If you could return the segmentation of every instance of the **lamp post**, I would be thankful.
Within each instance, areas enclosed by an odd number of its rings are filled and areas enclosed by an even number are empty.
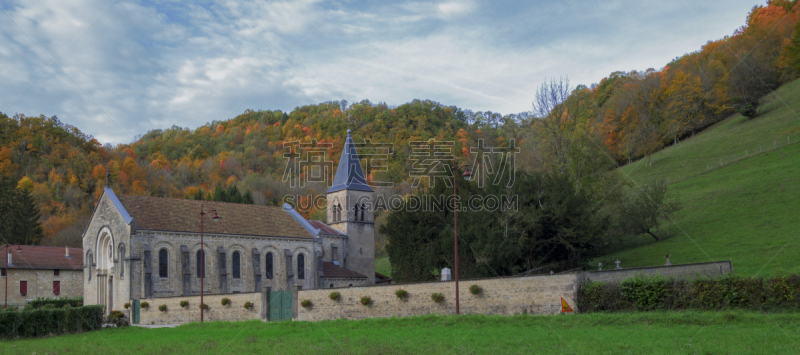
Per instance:
[[[207,212],[204,212],[204,207],[201,202],[200,220],[201,224],[200,229],[201,245],[200,262],[201,266],[200,271],[200,286],[201,302],[200,306],[201,312],[201,324],[204,319],[204,265],[205,265],[204,258],[205,257],[204,248],[203,231],[204,233],[204,216],[205,214],[213,212],[212,221],[216,222],[220,220],[221,218],[217,213],[216,209],[212,209]]]
[[[456,200],[457,196],[456,179],[456,171],[460,171],[468,165],[463,165],[457,168],[454,156],[453,169],[453,184],[454,190],[453,201],[454,223],[454,237],[455,259],[454,267],[455,277],[455,291],[456,315],[460,314],[459,293],[459,282],[458,259],[458,249],[457,226],[457,209]],[[471,171],[467,168],[462,175],[465,180],[469,181],[471,177]]]

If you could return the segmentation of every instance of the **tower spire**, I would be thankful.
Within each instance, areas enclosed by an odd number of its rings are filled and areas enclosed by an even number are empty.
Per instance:
[[[328,189],[326,193],[330,193],[342,190],[356,190],[374,192],[367,184],[364,172],[361,166],[357,152],[351,136],[351,130],[347,129],[347,136],[342,153],[341,157],[332,186]]]

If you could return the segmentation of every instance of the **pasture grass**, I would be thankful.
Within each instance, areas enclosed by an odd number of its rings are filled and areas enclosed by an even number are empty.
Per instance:
[[[684,205],[669,224],[662,227],[660,232],[669,232],[669,239],[657,242],[647,234],[636,238],[628,249],[597,258],[590,263],[594,267],[598,262],[612,266],[618,258],[624,267],[664,265],[664,255],[669,253],[673,264],[732,259],[735,273],[744,276],[767,276],[775,274],[800,273],[800,266],[796,252],[800,246],[800,122],[800,79],[783,86],[773,94],[762,115],[752,120],[737,114],[692,137],[652,155],[652,166],[644,159],[622,167],[621,171],[636,187],[660,178],[669,180],[669,191]]]
[[[149,329],[137,327],[106,329],[87,333],[46,338],[0,341],[0,353],[21,354],[229,354],[396,354],[529,354],[533,353],[584,354],[639,354],[800,353],[800,313],[765,313],[741,311],[702,312],[696,311],[676,312],[620,313],[601,313],[548,316],[521,315],[515,316],[444,316],[434,315],[403,318],[301,322],[264,323],[259,321],[194,323],[172,328]]]

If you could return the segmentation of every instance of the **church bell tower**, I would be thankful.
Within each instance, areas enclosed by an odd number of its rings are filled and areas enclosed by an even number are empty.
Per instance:
[[[328,225],[348,236],[344,250],[344,268],[366,275],[369,284],[374,284],[375,280],[374,237],[374,190],[367,185],[366,178],[362,168],[349,129],[341,157],[332,186],[326,191],[327,203],[327,219]]]

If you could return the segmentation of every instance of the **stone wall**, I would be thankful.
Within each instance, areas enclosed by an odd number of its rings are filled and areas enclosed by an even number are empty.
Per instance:
[[[182,324],[200,321],[200,296],[180,296],[178,297],[170,297],[146,299],[142,299],[141,302],[148,302],[149,306],[147,309],[141,308],[139,324],[153,324],[157,325],[166,324]],[[242,293],[218,295],[204,295],[204,302],[210,308],[204,311],[204,321],[237,321],[257,319],[261,319],[262,297],[262,292]],[[221,299],[228,297],[232,302],[224,307],[221,303]],[[253,303],[253,307],[249,309],[244,308],[244,304],[249,301]],[[161,305],[166,305],[168,309],[164,313],[157,308]],[[180,301],[188,301],[189,305],[183,309],[180,305]],[[128,309],[126,313],[130,316],[132,309]]]
[[[714,262],[682,264],[678,265],[635,268],[630,268],[584,272],[584,278],[591,281],[600,282],[619,282],[629,277],[640,275],[661,275],[666,277],[681,278],[710,277],[718,277],[733,273],[733,269],[731,260]]]
[[[359,319],[398,316],[412,316],[430,314],[455,314],[455,282],[432,282],[428,283],[311,290],[298,290],[297,301],[309,300],[313,303],[310,308],[298,307],[296,320]],[[459,282],[460,310],[461,314],[556,314],[560,312],[562,296],[577,313],[575,301],[581,274],[563,274],[565,275],[536,276],[463,281]],[[481,286],[482,292],[478,295],[472,295],[468,289],[473,284]],[[438,304],[431,300],[432,293],[441,293],[444,297],[444,301]],[[369,306],[363,306],[360,302],[361,296],[368,296],[373,300]],[[399,288],[408,292],[405,299],[401,300],[394,294]],[[336,301],[330,299],[329,295],[333,290],[340,293],[340,299]]]
[[[30,301],[39,298],[71,298],[83,296],[83,274],[81,270],[59,270],[59,275],[54,277],[54,270],[50,269],[22,269],[8,268],[8,297],[7,301],[9,306],[24,306]],[[5,289],[6,277],[0,277],[0,306],[5,300]],[[24,297],[20,293],[20,281],[27,281],[27,293]],[[56,296],[53,292],[53,281],[60,281],[60,294]]]

